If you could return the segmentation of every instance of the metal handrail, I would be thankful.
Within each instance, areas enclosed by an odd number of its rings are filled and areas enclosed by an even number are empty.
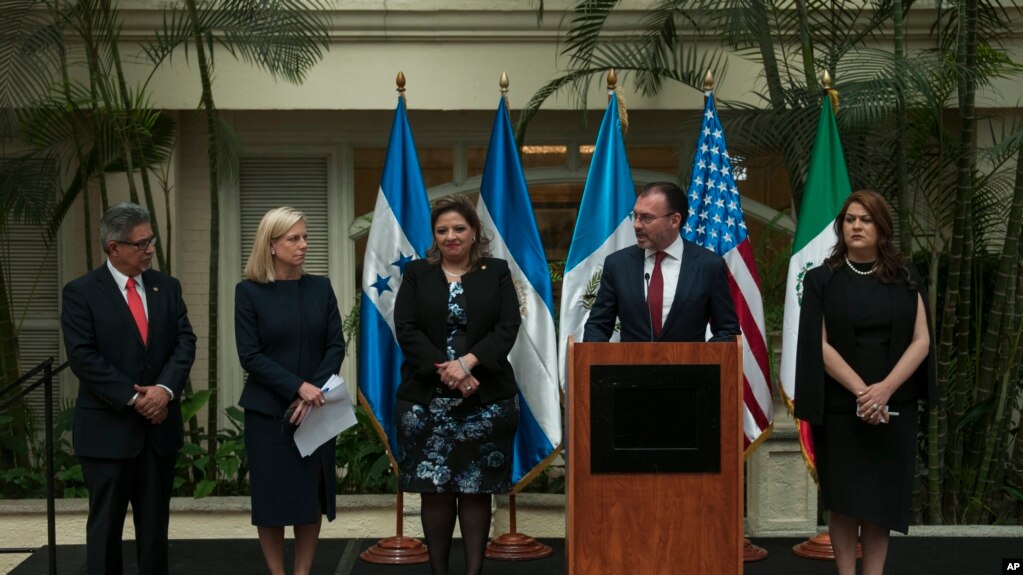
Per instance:
[[[56,546],[55,490],[54,422],[53,403],[53,385],[54,377],[69,366],[67,361],[53,370],[54,357],[50,357],[26,373],[16,381],[0,390],[0,397],[19,387],[41,371],[42,375],[36,382],[20,390],[17,394],[0,404],[0,410],[5,410],[40,386],[44,387],[45,404],[44,408],[45,436],[44,448],[46,467],[47,525],[48,551],[48,572],[52,575],[57,575]],[[0,553],[14,553],[25,552],[24,548],[0,548]]]

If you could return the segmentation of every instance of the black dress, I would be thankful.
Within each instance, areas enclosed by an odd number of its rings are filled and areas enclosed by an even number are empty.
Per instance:
[[[856,416],[856,399],[853,393],[828,376],[824,381],[823,424],[812,426],[817,471],[824,507],[896,531],[907,533],[910,516],[918,425],[918,387],[909,380],[899,387],[889,401],[889,410],[899,414],[891,417],[888,424],[870,425]],[[855,348],[839,354],[869,386],[887,377],[893,363],[906,349],[892,349],[893,323],[902,320],[892,296],[892,289],[906,289],[902,281],[893,286],[882,284],[873,277],[856,274],[845,265],[835,270],[824,300],[824,309],[842,308],[843,313],[825,313],[830,341],[833,332],[852,332]],[[863,272],[872,266],[854,264]]]
[[[249,467],[253,524],[259,526],[279,526],[318,523],[321,513],[334,520],[336,483],[335,442],[330,440],[304,459],[294,443],[294,428],[283,417],[303,380],[321,387],[330,375],[339,371],[345,353],[339,310],[328,278],[307,275],[299,279],[261,284],[246,280],[237,284],[235,306],[236,340],[240,361],[248,376],[239,403],[245,409],[245,443]]]
[[[479,392],[464,398],[460,392],[437,384],[429,405],[424,405],[400,398],[396,402],[396,415],[398,431],[398,463],[400,488],[406,492],[431,493],[455,492],[462,493],[507,493],[510,487],[513,442],[518,419],[518,397],[514,396],[487,403],[482,403]],[[462,282],[449,283],[447,334],[445,353],[449,361],[464,354],[466,345],[466,328],[469,320],[465,311],[465,299]]]

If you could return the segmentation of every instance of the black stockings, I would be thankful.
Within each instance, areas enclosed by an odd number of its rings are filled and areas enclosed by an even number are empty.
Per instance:
[[[449,575],[449,555],[456,517],[459,523],[464,545],[466,575],[481,575],[491,523],[491,494],[439,493],[423,493],[421,518],[427,546],[429,547],[431,571],[433,575]]]

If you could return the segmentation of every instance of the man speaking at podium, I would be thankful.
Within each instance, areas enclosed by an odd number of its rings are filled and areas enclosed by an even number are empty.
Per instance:
[[[712,336],[709,341],[730,341],[741,332],[730,293],[726,263],[721,257],[681,237],[680,228],[688,210],[688,202],[684,192],[672,182],[655,182],[647,185],[637,198],[632,215],[638,245],[622,249],[606,257],[598,291],[584,329],[584,342],[608,342],[614,332],[616,320],[620,321],[621,342],[704,342],[709,322]]]

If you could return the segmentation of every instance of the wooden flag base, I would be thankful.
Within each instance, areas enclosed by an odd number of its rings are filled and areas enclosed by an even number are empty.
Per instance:
[[[768,552],[764,548],[754,545],[748,538],[744,538],[743,555],[743,561],[746,563],[759,561],[764,559],[768,556]]]
[[[368,563],[398,565],[421,564],[429,561],[429,553],[427,547],[416,538],[397,536],[379,540],[376,544],[361,553],[360,558]]]
[[[516,496],[513,491],[509,496],[509,522],[510,532],[500,535],[489,542],[486,551],[486,557],[490,559],[511,561],[541,559],[550,556],[553,552],[552,548],[527,535],[517,532],[517,517]]]
[[[811,559],[826,560],[834,560],[835,556],[829,533],[825,532],[818,534],[799,544],[793,546],[793,554],[799,557]],[[862,546],[857,542],[856,553],[856,559],[862,558]]]
[[[403,536],[403,492],[399,490],[396,494],[396,536],[378,540],[376,544],[361,553],[360,558],[364,561],[375,564],[405,565],[425,563],[429,561],[429,554],[427,546],[417,539]]]
[[[515,561],[540,559],[550,556],[553,552],[552,548],[525,534],[513,532],[503,534],[492,539],[489,543],[486,550],[486,559]]]

